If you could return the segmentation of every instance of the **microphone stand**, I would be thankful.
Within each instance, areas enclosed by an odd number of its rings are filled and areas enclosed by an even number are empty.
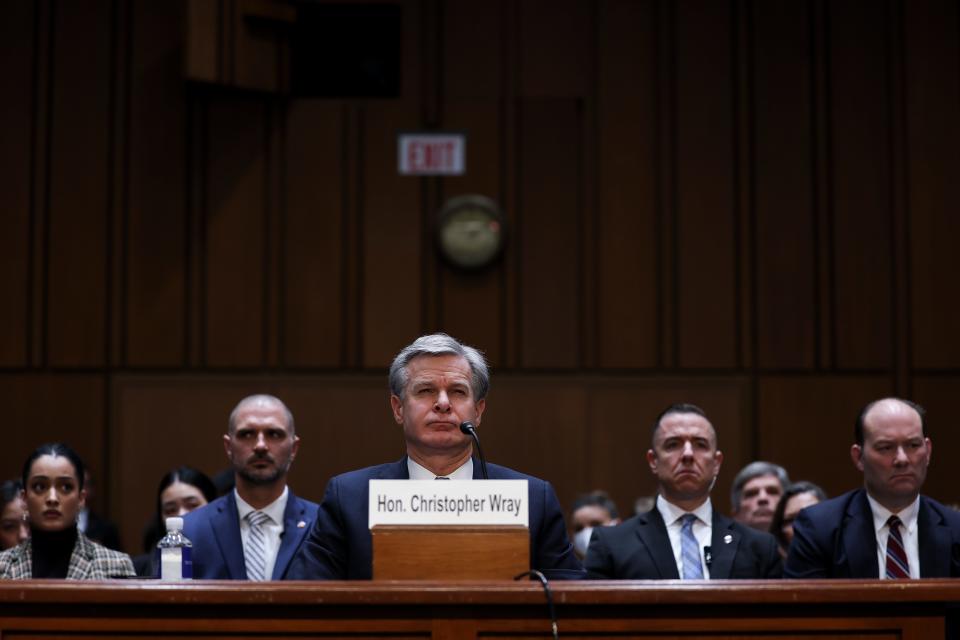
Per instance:
[[[480,460],[481,470],[483,479],[488,479],[487,467],[478,436],[475,425],[472,422],[467,421],[460,423],[460,428],[461,432],[471,436],[477,448],[478,456]]]

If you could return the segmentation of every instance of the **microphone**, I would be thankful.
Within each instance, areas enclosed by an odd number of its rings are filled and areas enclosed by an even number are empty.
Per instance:
[[[485,458],[480,445],[480,441],[474,424],[468,421],[464,421],[460,425],[461,432],[471,436],[477,448],[478,456],[480,460],[481,470],[483,479],[489,479],[488,476]]]
[[[712,561],[712,554],[710,546],[705,546],[703,550],[704,550],[704,557],[707,568],[710,568]]]

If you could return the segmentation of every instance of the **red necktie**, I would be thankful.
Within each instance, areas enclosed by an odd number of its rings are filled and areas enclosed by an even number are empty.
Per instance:
[[[889,533],[886,552],[886,568],[885,577],[888,579],[906,579],[910,578],[910,574],[908,560],[903,546],[903,542],[900,531],[901,521],[896,515],[892,515],[887,522],[889,529]]]

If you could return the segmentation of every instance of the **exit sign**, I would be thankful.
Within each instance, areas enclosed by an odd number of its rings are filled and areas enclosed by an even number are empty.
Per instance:
[[[465,135],[458,133],[400,133],[398,137],[398,170],[401,175],[435,176],[440,175],[463,175],[465,171]]]

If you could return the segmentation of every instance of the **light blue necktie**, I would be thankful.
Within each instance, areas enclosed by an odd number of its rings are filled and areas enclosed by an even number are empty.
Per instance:
[[[682,578],[685,580],[700,579],[704,578],[700,557],[699,546],[692,529],[693,525],[697,518],[694,514],[687,514],[682,517],[683,524],[681,530],[681,553],[683,573]]]
[[[266,572],[266,540],[262,526],[271,520],[269,516],[261,511],[252,511],[247,514],[249,529],[247,543],[244,549],[246,569],[248,580],[263,581],[267,579]]]

